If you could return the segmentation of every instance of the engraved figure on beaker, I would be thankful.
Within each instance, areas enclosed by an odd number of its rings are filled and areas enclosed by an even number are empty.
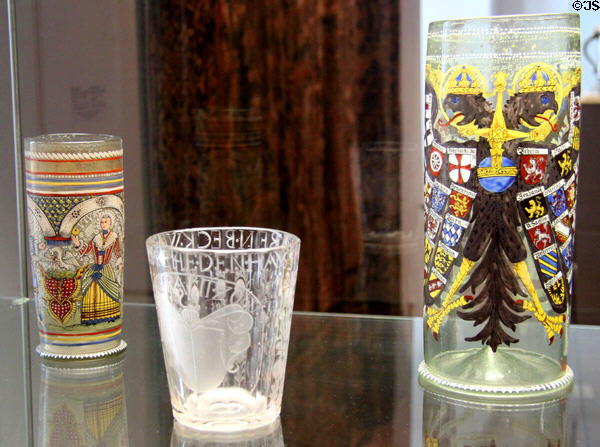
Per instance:
[[[164,319],[168,327],[170,349],[173,354],[175,366],[180,372],[186,386],[197,392],[205,392],[218,387],[222,382],[228,372],[232,372],[239,357],[246,352],[250,345],[250,331],[253,325],[253,317],[238,304],[229,304],[202,318],[198,318],[198,313],[187,309],[180,313],[173,304],[169,303],[165,309],[167,314]],[[174,340],[186,340],[182,343],[175,343]],[[188,327],[192,328],[190,335]]]

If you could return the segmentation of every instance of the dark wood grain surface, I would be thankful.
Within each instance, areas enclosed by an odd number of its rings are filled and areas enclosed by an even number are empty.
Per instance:
[[[400,267],[397,250],[390,249],[399,230],[399,158],[393,148],[399,148],[399,3],[389,0],[323,0],[193,1],[153,0],[143,5],[149,176],[152,199],[152,231],[197,226],[226,225],[266,226],[287,230],[300,236],[303,241],[295,309],[396,313],[400,311],[398,280]],[[378,279],[365,281],[367,270],[379,273]],[[384,155],[371,156],[370,149],[385,147]],[[371,241],[385,239],[384,245]]]

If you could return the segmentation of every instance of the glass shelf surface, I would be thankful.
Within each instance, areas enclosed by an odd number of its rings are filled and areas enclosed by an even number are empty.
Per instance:
[[[57,440],[56,417],[58,409],[71,406],[88,410],[91,401],[111,404],[112,412],[103,410],[108,423],[101,427],[87,423],[87,436],[104,437],[105,445],[151,446],[190,445],[377,446],[427,446],[435,437],[440,445],[470,446],[464,421],[471,404],[424,393],[418,384],[417,369],[423,358],[421,318],[384,317],[309,313],[294,313],[280,424],[270,433],[247,434],[247,440],[197,438],[174,427],[154,305],[126,304],[124,314],[124,339],[129,343],[125,355],[96,365],[80,363],[87,371],[73,370],[73,362],[43,363],[34,350],[39,341],[32,301],[13,298],[0,298],[0,330],[2,334],[0,372],[0,439],[3,446],[47,445],[49,438]],[[482,417],[505,419],[523,416],[536,421],[551,417],[558,421],[552,433],[570,447],[600,445],[600,402],[597,398],[600,382],[597,371],[600,366],[600,327],[572,325],[569,334],[569,364],[575,374],[574,390],[563,400],[545,404],[547,409],[529,406],[506,406],[499,409],[490,405],[475,407],[478,427]],[[540,440],[540,446],[554,445],[545,431],[548,424],[531,423],[526,435]],[[29,345],[23,346],[25,323],[29,319]],[[76,420],[85,425],[86,418],[73,411]],[[444,432],[450,417],[463,419],[450,422],[451,429]],[[479,432],[482,439],[489,445],[492,439]],[[495,445],[504,445],[499,438]]]

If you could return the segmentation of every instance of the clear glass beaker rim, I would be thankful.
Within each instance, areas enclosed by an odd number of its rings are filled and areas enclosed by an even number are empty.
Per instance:
[[[68,152],[73,151],[101,151],[122,149],[122,139],[117,136],[105,134],[81,133],[52,133],[31,137],[25,138],[25,150],[29,152],[59,152],[64,151]]]
[[[198,227],[164,231],[150,236],[146,239],[146,246],[148,250],[156,247],[168,251],[176,252],[199,253],[226,254],[239,253],[265,253],[277,251],[300,246],[301,241],[299,237],[291,233],[277,229],[257,227],[231,226],[220,226],[216,227]],[[168,237],[173,237],[178,234],[195,234],[203,232],[213,232],[216,231],[248,231],[257,233],[259,232],[282,235],[281,242],[267,247],[231,248],[191,247],[180,247],[167,243]]]
[[[458,25],[464,23],[476,24],[479,23],[483,24],[498,23],[522,21],[535,21],[539,22],[548,21],[564,22],[565,25],[571,25],[579,27],[579,13],[544,13],[542,14],[502,15],[461,18],[455,19],[441,20],[430,22],[429,27],[429,32],[440,30],[445,26],[450,25]]]

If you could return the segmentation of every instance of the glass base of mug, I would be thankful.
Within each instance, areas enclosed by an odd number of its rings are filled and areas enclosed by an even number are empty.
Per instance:
[[[245,389],[234,387],[226,387],[212,390],[202,394],[191,394],[186,400],[184,412],[174,408],[173,413],[174,417],[179,423],[195,430],[216,433],[232,433],[244,431],[253,431],[272,424],[279,418],[279,412],[272,409],[268,409],[266,405],[267,401],[265,397],[261,396],[253,397]]]
[[[84,360],[97,359],[117,354],[125,350],[128,344],[123,340],[99,345],[97,345],[97,350],[90,352],[89,347],[76,347],[72,346],[66,347],[58,347],[41,344],[37,346],[36,351],[43,359],[66,360]]]
[[[278,417],[271,423],[249,431],[225,432],[213,432],[197,430],[182,424],[176,418],[174,421],[171,442],[171,447],[190,446],[202,446],[206,445],[217,446],[279,446],[283,447],[284,443],[280,419]]]
[[[536,353],[514,348],[499,347],[495,353],[488,346],[481,348],[475,348],[459,351],[451,351],[440,353],[427,363],[422,362],[418,369],[420,384],[427,389],[458,397],[487,402],[514,403],[525,403],[545,401],[562,397],[571,390],[574,377],[573,372],[568,365],[564,371],[555,360]]]

